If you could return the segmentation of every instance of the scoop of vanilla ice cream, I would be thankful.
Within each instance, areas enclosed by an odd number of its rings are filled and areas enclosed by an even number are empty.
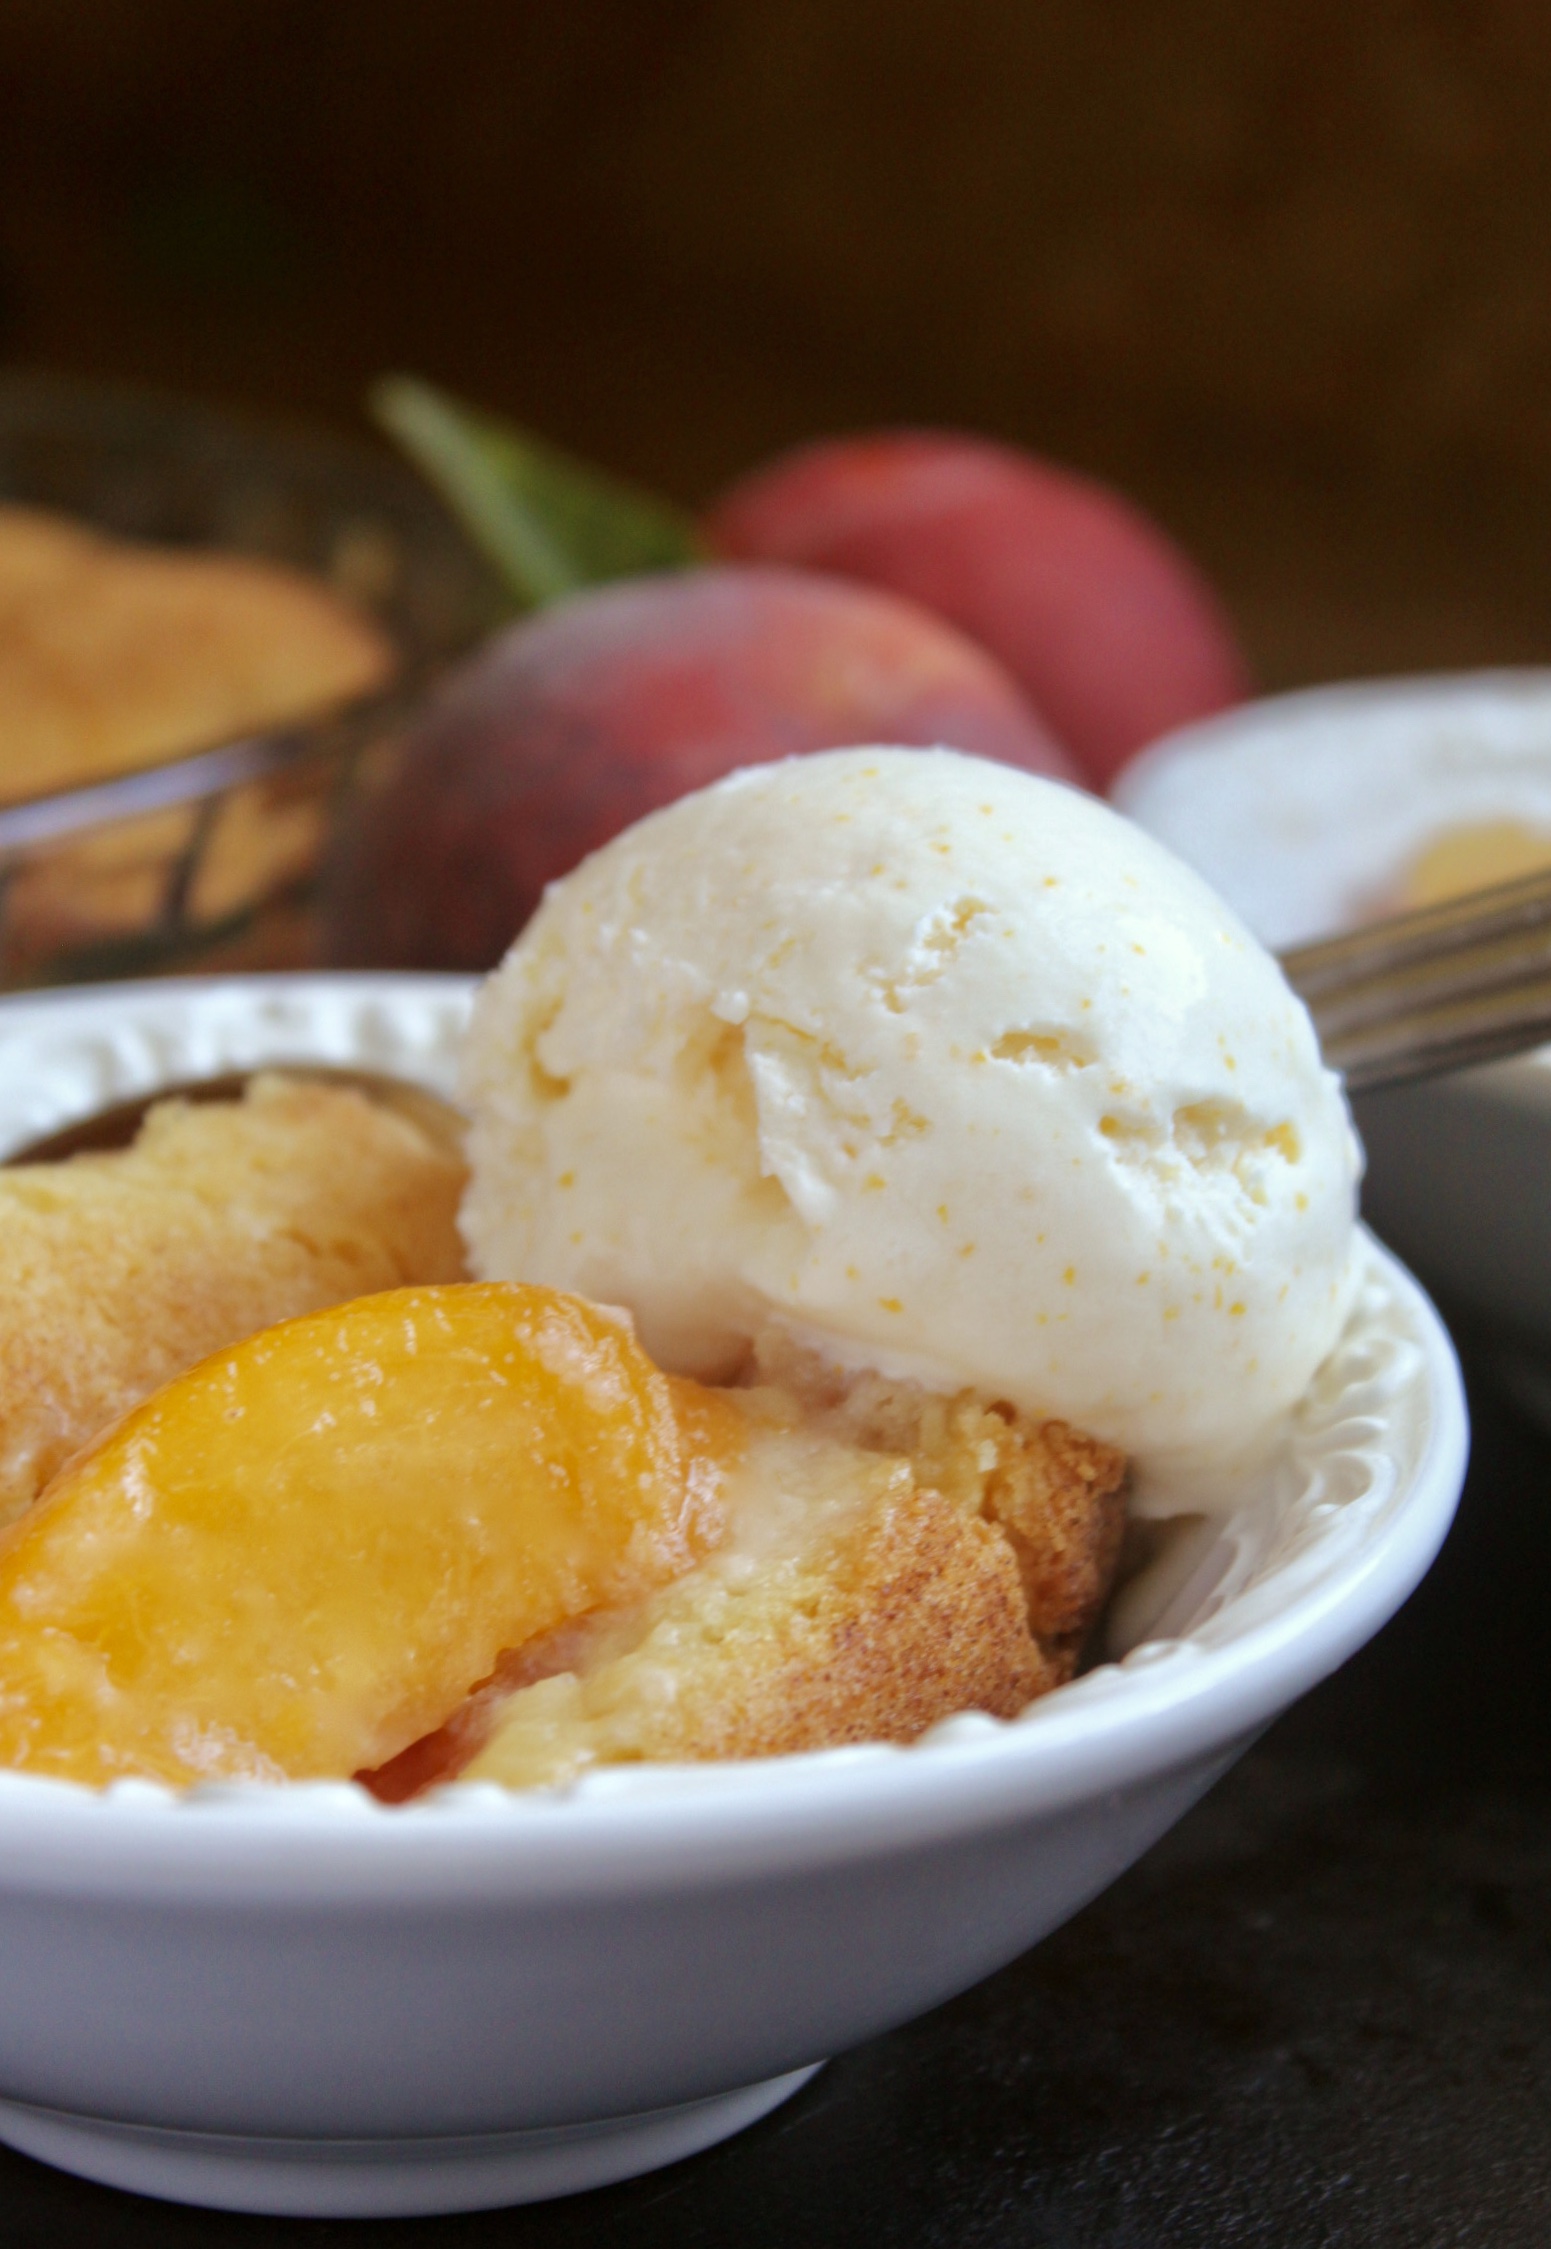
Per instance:
[[[958,753],[881,748],[825,753],[746,771],[647,818],[559,882],[477,1001],[464,1067],[472,1122],[465,1230],[478,1273],[551,1283],[630,1308],[647,1347],[668,1369],[712,1379],[729,1374],[772,1320],[851,1362],[991,1395],[1115,1441],[1151,1470],[1242,1450],[1299,1397],[1342,1328],[1353,1286],[1358,1150],[1337,1078],[1323,1067],[1309,1019],[1271,958],[1199,878],[1094,797]]]

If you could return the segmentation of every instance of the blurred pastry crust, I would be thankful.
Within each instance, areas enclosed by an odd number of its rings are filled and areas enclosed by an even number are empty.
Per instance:
[[[371,1291],[465,1277],[455,1215],[466,1177],[460,1158],[412,1121],[351,1090],[266,1075],[253,1079],[241,1101],[201,1104],[170,1100],[151,1109],[131,1149],[0,1170],[0,1523],[20,1515],[67,1458],[160,1384],[261,1328]]]
[[[118,540],[46,511],[0,505],[0,803],[94,781],[324,711],[384,683],[396,665],[391,642],[369,617],[320,581],[272,562],[235,554],[165,548]]]
[[[729,1488],[730,1538],[714,1556],[627,1616],[588,1619],[515,1656],[449,1727],[373,1779],[390,1799],[454,1774],[516,1787],[562,1783],[597,1764],[757,1757],[869,1741],[910,1742],[948,1715],[974,1708],[1006,1719],[1073,1675],[1113,1579],[1123,1522],[1126,1461],[1115,1449],[1057,1422],[1035,1422],[966,1391],[951,1399],[868,1375],[851,1381],[816,1361],[768,1353],[755,1386],[729,1394],[748,1420],[747,1456]]]

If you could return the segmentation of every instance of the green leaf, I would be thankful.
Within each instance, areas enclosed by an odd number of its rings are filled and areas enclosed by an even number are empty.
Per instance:
[[[651,493],[583,463],[506,421],[472,408],[417,378],[399,375],[382,378],[369,393],[369,410],[423,473],[498,570],[519,609],[534,609],[591,585],[642,573],[689,567],[708,558],[692,518]]]

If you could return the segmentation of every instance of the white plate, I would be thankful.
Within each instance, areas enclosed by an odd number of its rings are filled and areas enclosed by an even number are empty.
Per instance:
[[[1391,887],[1421,846],[1443,829],[1509,819],[1551,833],[1551,669],[1358,683],[1266,699],[1164,737],[1125,770],[1114,791],[1115,804],[1202,873],[1269,946],[1286,948],[1347,927]],[[1551,1047],[1429,1084],[1361,1096],[1353,1105],[1368,1153],[1364,1214],[1432,1286],[1541,1355],[1551,1347]]]
[[[1130,1651],[1007,1723],[963,1715],[907,1750],[882,1745],[744,1764],[604,1771],[559,1794],[462,1787],[392,1810],[347,1784],[170,1792],[133,1782],[101,1794],[0,1774],[0,2137],[47,2160],[138,2191],[246,2210],[322,2215],[406,2214],[488,2206],[599,2185],[708,2145],[785,2098],[825,2056],[910,2018],[1002,1965],[1093,1897],[1190,1806],[1267,1722],[1377,1630],[1425,1571],[1448,1525],[1463,1473],[1467,1432],[1454,1355],[1428,1300],[1376,1245],[1352,1327],[1312,1388],[1281,1466],[1233,1515],[1183,1534],[1171,1565],[1127,1599]],[[463,979],[360,976],[146,986],[0,1003],[0,1151],[154,1084],[262,1061],[359,1060],[444,1087],[469,992]]]

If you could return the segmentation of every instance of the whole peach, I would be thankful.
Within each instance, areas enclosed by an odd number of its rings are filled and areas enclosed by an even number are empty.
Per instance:
[[[912,598],[949,619],[1001,659],[1097,786],[1104,787],[1130,755],[1163,731],[1237,701],[1251,690],[1247,668],[1216,597],[1191,563],[1157,526],[1111,490],[1010,447],[951,433],[901,431],[823,442],[798,449],[735,484],[710,512],[705,525],[715,550],[730,557],[786,563],[849,576]]]
[[[404,742],[395,768],[344,828],[325,886],[325,947],[340,964],[483,968],[497,961],[535,906],[545,885],[643,814],[737,767],[853,743],[947,744],[1060,778],[1075,778],[1071,763],[997,662],[938,618],[895,597],[807,572],[728,566],[629,580],[569,598],[508,629],[449,681]]]

